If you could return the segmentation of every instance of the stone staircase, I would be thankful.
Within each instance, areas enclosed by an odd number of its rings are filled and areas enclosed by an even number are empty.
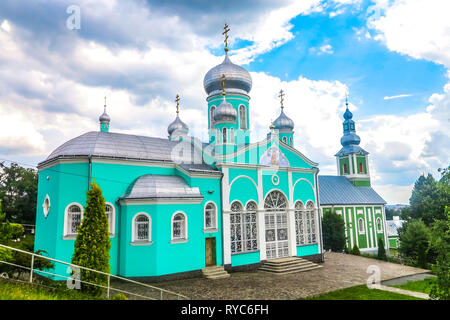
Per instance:
[[[300,272],[312,270],[323,267],[308,260],[296,257],[286,257],[284,258],[280,258],[268,260],[259,268],[260,271],[273,273],[278,274],[287,274]]]
[[[224,270],[223,266],[210,266],[208,267],[202,268],[202,270],[203,276],[209,279],[222,279],[230,277],[230,274],[226,271]]]

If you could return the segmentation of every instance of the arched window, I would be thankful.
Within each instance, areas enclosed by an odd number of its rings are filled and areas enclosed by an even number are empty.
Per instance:
[[[105,206],[105,210],[107,217],[108,221],[109,231],[110,235],[113,235],[115,230],[115,218],[114,211],[115,213],[114,207],[110,204],[106,204]]]
[[[383,231],[382,227],[382,223],[381,218],[378,217],[376,220],[377,231],[378,233],[382,233]]]
[[[289,144],[292,148],[293,147],[293,143],[292,138],[291,136],[289,139]]]
[[[310,200],[309,200],[306,205],[306,215],[307,229],[306,227],[307,233],[307,237],[308,243],[316,243],[316,215],[315,213],[316,211],[314,207],[314,203]]]
[[[141,213],[137,215],[136,215],[134,219],[134,231],[132,241],[134,242],[145,241],[150,242],[151,240],[151,220],[150,218],[147,214]]]
[[[239,128],[245,130],[247,127],[246,113],[246,109],[245,106],[241,105],[240,104],[239,111]]]
[[[216,132],[216,143],[220,143],[220,138],[221,134],[220,133],[220,129],[217,129]]]
[[[233,145],[234,143],[235,138],[234,135],[234,128],[230,128],[230,141]]]
[[[283,137],[282,140],[286,145],[287,143],[287,138],[285,137]]]
[[[358,221],[358,229],[360,234],[365,232],[364,224],[364,220],[361,218],[359,218]]]
[[[82,218],[82,209],[81,205],[77,204],[72,204],[67,207],[66,212],[66,224],[65,235],[69,236],[73,236],[77,234],[78,233],[78,229],[81,224]]]
[[[223,128],[222,135],[222,143],[226,144],[227,142],[227,129],[225,128]]]
[[[304,227],[305,221],[305,209],[303,204],[300,200],[295,203],[295,216],[296,236],[296,244],[299,245],[304,245],[305,243],[305,225]]]
[[[187,221],[186,217],[184,213],[179,212],[174,215],[172,219],[172,240],[180,240],[187,239]]]
[[[344,163],[343,168],[343,173],[346,174],[348,173],[348,170],[347,165],[348,164]]]
[[[230,224],[231,230],[230,234],[231,246],[231,253],[239,253],[258,250],[257,233],[257,225],[256,210],[257,206],[254,201],[251,201],[247,204],[245,212],[241,203],[235,200],[231,205]]]
[[[217,107],[213,106],[210,109],[210,128],[213,129],[214,127],[214,112],[216,108]]]
[[[359,173],[363,173],[363,164],[361,161],[359,164]]]
[[[205,217],[204,225],[205,229],[216,229],[217,227],[217,213],[216,206],[212,203],[208,203],[205,207]]]

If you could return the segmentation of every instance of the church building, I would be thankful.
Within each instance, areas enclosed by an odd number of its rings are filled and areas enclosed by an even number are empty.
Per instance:
[[[197,274],[205,266],[223,266],[226,271],[257,269],[263,262],[280,257],[300,257],[317,262],[323,261],[323,252],[320,209],[340,211],[346,221],[350,245],[356,242],[362,247],[372,248],[374,239],[368,232],[377,226],[380,218],[384,225],[384,209],[381,198],[372,198],[367,162],[367,153],[355,144],[354,124],[349,111],[345,113],[343,149],[337,154],[339,177],[319,176],[318,164],[294,148],[294,122],[284,112],[283,95],[280,91],[280,116],[269,127],[267,138],[257,142],[250,142],[250,94],[252,83],[251,73],[229,60],[226,37],[224,61],[206,72],[203,83],[206,96],[205,111],[208,115],[209,142],[202,142],[189,135],[189,127],[180,118],[178,95],[176,101],[176,118],[168,127],[168,138],[161,138],[118,133],[111,131],[111,120],[106,111],[99,118],[99,130],[85,133],[62,144],[38,165],[39,173],[36,225],[35,250],[45,250],[50,257],[69,262],[73,254],[77,228],[82,223],[86,194],[94,178],[105,196],[111,243],[110,257],[111,273],[126,277],[156,278],[181,277]],[[367,193],[367,202],[347,202],[348,198]],[[358,229],[360,216],[363,220],[365,234]],[[67,271],[60,269],[56,273],[63,274]],[[344,194],[343,184],[349,189]],[[375,237],[381,234],[376,228]]]

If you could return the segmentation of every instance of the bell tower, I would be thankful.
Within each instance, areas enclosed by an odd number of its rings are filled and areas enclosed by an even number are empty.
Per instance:
[[[346,110],[344,114],[343,133],[341,140],[342,149],[335,155],[337,160],[337,170],[339,175],[347,177],[354,186],[370,186],[370,178],[368,162],[368,155],[369,153],[359,146],[360,142],[360,137],[356,134],[355,123],[352,119],[353,115],[348,108],[348,101],[346,96]]]

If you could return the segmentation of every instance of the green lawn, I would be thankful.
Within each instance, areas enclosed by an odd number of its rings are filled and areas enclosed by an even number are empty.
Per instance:
[[[361,285],[331,292],[320,295],[307,298],[304,300],[422,300],[422,299],[409,296],[381,290],[375,289],[370,289],[365,285]]]
[[[405,284],[399,285],[395,285],[392,287],[418,292],[429,294],[430,294],[431,286],[431,282],[434,280],[428,279],[423,279],[425,280],[415,281],[409,281]]]
[[[22,283],[13,281],[0,280],[0,300],[96,300],[93,297],[83,294],[76,290],[65,290],[59,289],[53,290],[49,288],[41,287],[34,285],[30,285],[26,283]]]

